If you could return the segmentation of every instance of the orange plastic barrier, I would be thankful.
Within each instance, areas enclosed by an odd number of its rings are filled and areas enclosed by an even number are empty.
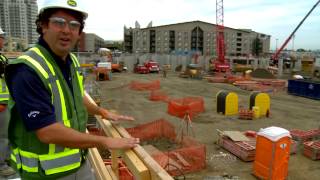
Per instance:
[[[164,119],[160,119],[155,121],[141,125],[138,126],[133,128],[128,128],[126,129],[131,136],[135,137],[140,138],[140,141],[144,141],[152,139],[159,137],[164,137],[173,141],[175,140],[176,135],[175,131],[175,127]]]
[[[126,129],[131,136],[139,138],[142,142],[147,140],[168,139],[173,142],[176,142],[178,148],[164,152],[157,149],[150,154],[159,164],[162,167],[172,176],[179,176],[186,173],[198,171],[204,169],[206,166],[206,146],[198,142],[192,138],[185,136],[182,138],[182,142],[179,142],[177,139],[174,126],[170,123],[164,119],[160,119],[152,122],[135,127]]]
[[[168,102],[168,113],[171,115],[176,116],[182,118],[187,114],[189,114],[190,118],[191,118],[197,115],[197,114],[205,111],[204,105],[204,101],[202,97],[185,97],[187,98],[177,99],[173,99]]]
[[[170,100],[169,99],[168,95],[164,92],[157,90],[153,90],[155,91],[151,91],[150,96],[150,100],[153,101],[162,101],[166,102]]]
[[[160,89],[160,81],[158,80],[154,80],[156,81],[146,82],[132,81],[130,85],[130,89],[139,91],[150,90],[156,90]]]

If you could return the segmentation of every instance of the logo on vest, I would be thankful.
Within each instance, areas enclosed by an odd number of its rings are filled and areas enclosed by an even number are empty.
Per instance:
[[[34,118],[39,114],[41,113],[38,111],[31,111],[28,115],[29,118]]]

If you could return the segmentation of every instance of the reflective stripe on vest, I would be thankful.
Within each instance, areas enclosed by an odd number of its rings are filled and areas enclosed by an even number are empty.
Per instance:
[[[79,149],[74,149],[64,152],[48,155],[37,155],[37,154],[21,150],[17,148],[16,147],[11,155],[11,159],[17,164],[18,169],[22,168],[24,170],[28,172],[33,172],[35,173],[39,171],[38,163],[40,160],[41,167],[45,172],[46,175],[49,175],[57,173],[63,172],[74,169],[80,167],[81,163],[81,154]]]
[[[21,167],[21,161],[19,153],[19,151],[17,148],[13,150],[10,156],[11,160],[16,163],[17,169],[20,169]]]
[[[49,83],[51,86],[52,97],[54,108],[55,106],[55,112],[56,118],[58,121],[63,120],[63,124],[67,127],[70,127],[70,122],[65,120],[67,120],[67,111],[65,105],[65,100],[61,87],[60,82],[56,76],[56,75],[51,64],[47,62],[46,61],[39,50],[40,49],[35,48],[31,48],[26,54],[27,55],[31,58],[37,61],[47,73],[48,75],[46,79],[48,79]],[[28,61],[31,63],[33,62]]]
[[[83,79],[82,73],[81,69],[80,64],[77,59],[75,55],[71,53],[70,55],[74,65],[75,65],[75,69],[77,70],[76,76],[77,74],[77,78],[79,82],[81,93],[82,97],[84,94]]]
[[[48,154],[43,154],[39,155],[31,152],[24,151],[18,148],[13,151],[18,153],[11,156],[11,157],[16,159],[17,162],[19,158],[21,162],[21,168],[28,172],[39,172],[39,163],[41,167],[44,170],[46,175],[49,175],[57,173],[64,172],[80,167],[81,163],[81,154],[79,149],[72,149],[66,148],[53,144],[49,144],[49,150]],[[40,73],[45,80],[49,83],[47,84],[51,92],[52,97],[52,104],[54,105],[55,109],[56,120],[62,123],[67,127],[71,127],[70,121],[68,118],[66,105],[61,83],[56,74],[52,65],[44,56],[38,48],[35,47],[30,49],[24,55],[19,57],[19,59],[24,60]],[[70,56],[73,62],[74,68],[78,68],[79,64],[74,56]],[[82,87],[82,79],[79,72],[77,72],[77,75],[79,86]],[[19,170],[18,162],[17,166]]]
[[[4,78],[0,78],[0,101],[8,101],[9,99],[9,92],[5,82]],[[6,58],[2,55],[0,55],[0,61],[6,61]]]

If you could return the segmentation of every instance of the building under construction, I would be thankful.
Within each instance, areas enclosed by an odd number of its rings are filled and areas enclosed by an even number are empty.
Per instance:
[[[135,28],[124,28],[124,37],[125,51],[132,53],[162,53],[187,54],[191,52],[199,52],[203,55],[215,55],[216,51],[216,24],[213,24],[201,21],[191,21],[187,22],[165,25],[152,27],[151,22],[147,28],[140,28],[138,21]],[[226,56],[239,56],[254,55],[257,48],[261,54],[268,53],[270,48],[270,40],[271,36],[253,31],[249,29],[236,29],[228,27],[225,27],[225,32]]]

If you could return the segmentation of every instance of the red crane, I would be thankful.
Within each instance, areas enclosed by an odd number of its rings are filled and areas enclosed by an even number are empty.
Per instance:
[[[279,56],[279,55],[281,52],[286,46],[291,39],[306,19],[316,7],[320,2],[320,0],[311,8],[311,9],[307,14],[301,21],[298,25],[286,40],[281,47],[277,50],[276,51],[271,58],[274,62],[276,64],[278,60]]]
[[[224,11],[223,0],[216,0],[216,47],[217,59],[212,63],[214,63],[215,71],[222,72],[226,72],[230,70],[230,65],[225,58],[225,52],[224,33]]]

